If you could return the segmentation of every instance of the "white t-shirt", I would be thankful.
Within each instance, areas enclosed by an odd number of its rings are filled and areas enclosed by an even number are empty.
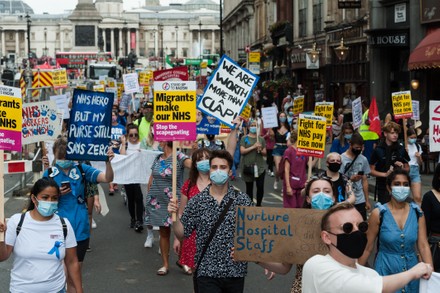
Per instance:
[[[356,264],[357,268],[352,268],[344,265],[336,261],[329,255],[315,255],[304,264],[302,276],[302,292],[305,293],[361,293],[378,293],[382,292],[383,280],[381,276],[375,271],[369,268]]]
[[[126,154],[129,155],[135,152],[140,150],[140,147],[141,143],[139,142],[135,144],[130,143],[132,142],[127,142],[127,145]]]
[[[415,157],[415,153],[418,152],[420,153],[420,156],[423,152],[421,148],[421,146],[419,150],[418,151],[416,144],[409,144],[409,143],[407,144],[408,150],[408,154],[410,158],[410,160],[408,164],[411,166],[411,165],[415,165],[418,166],[417,158]]]
[[[58,215],[54,215],[49,221],[35,221],[27,211],[19,236],[16,236],[16,228],[20,220],[21,214],[16,214],[12,216],[8,222],[5,238],[6,245],[13,246],[13,250],[14,260],[11,275],[10,292],[14,293],[23,292],[47,293],[58,292],[64,288],[66,281],[63,265],[63,260],[65,256],[65,249],[77,246],[75,235],[70,222],[65,218],[67,229],[67,236],[64,244],[64,238],[62,224]],[[57,241],[62,243],[59,249],[59,260],[55,251],[51,254],[49,254],[54,248]]]

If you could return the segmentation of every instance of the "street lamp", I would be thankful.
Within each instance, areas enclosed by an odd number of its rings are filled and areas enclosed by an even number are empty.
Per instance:
[[[177,65],[178,51],[178,27],[176,24],[175,28],[176,32],[175,38],[176,36],[176,51],[175,53],[176,63]]]
[[[47,50],[48,52],[47,43],[47,29],[45,26],[44,31],[44,39],[45,43],[44,52],[44,56],[47,56]]]
[[[123,31],[125,31],[124,45],[123,47],[125,52],[125,56],[128,56],[128,49],[127,45],[128,35],[128,24],[126,20],[124,20],[123,27]]]
[[[340,45],[338,47],[334,48],[335,53],[340,61],[345,61],[347,57],[349,49],[349,48],[344,46],[343,38],[341,38]]]
[[[31,17],[28,12],[25,17],[26,18],[27,26],[27,41],[28,53],[28,57],[29,67],[30,65],[31,54],[30,35],[31,22]]]
[[[316,49],[316,42],[315,42],[312,47],[312,49],[308,50],[307,54],[309,57],[312,63],[316,63],[319,57],[320,52]]]
[[[199,37],[198,35],[199,39],[199,56],[201,60],[202,57],[202,51],[201,36],[201,28],[202,24],[200,19],[199,21]]]
[[[162,67],[164,67],[164,60],[163,43],[163,24],[159,23],[158,25],[159,33],[160,31],[161,45],[161,50],[160,54],[162,59],[161,62],[162,60]]]

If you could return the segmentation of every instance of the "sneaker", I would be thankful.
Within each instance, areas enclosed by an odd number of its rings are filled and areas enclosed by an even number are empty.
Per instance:
[[[276,190],[278,190],[278,181],[274,181],[273,189]]]
[[[86,251],[88,252],[91,252],[92,250],[90,246],[89,245]]]
[[[154,236],[151,232],[151,235],[150,232],[147,236],[146,240],[144,244],[144,247],[147,248],[152,248],[153,244]]]
[[[97,227],[97,225],[94,219],[92,217],[92,222],[91,227],[92,229],[96,229]]]
[[[143,226],[141,222],[140,221],[136,222],[136,223],[134,228],[136,232],[141,233],[143,229]]]
[[[274,172],[272,170],[270,173],[271,178],[272,177],[274,177]]]
[[[133,228],[135,228],[135,223],[136,223],[134,219],[131,219],[130,226],[128,227]]]

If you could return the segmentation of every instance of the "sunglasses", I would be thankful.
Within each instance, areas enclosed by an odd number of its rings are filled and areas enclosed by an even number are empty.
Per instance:
[[[134,133],[130,134],[129,133],[129,137],[137,137],[140,135],[136,133],[132,134]]]
[[[317,180],[326,180],[332,182],[330,177],[326,176],[325,173],[321,173],[323,174],[316,174],[310,177],[311,182],[312,181]]]
[[[344,232],[345,234],[349,234],[353,232],[354,227],[353,223],[349,222],[346,222],[340,226]],[[358,230],[364,233],[366,233],[368,229],[368,223],[367,221],[363,221],[356,226],[358,226]],[[326,231],[329,233],[335,235],[335,234],[329,231]]]

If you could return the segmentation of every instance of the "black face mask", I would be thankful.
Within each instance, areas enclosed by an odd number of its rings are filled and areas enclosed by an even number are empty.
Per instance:
[[[206,136],[209,141],[210,141],[214,140],[215,136],[216,135],[212,135],[208,134]]]
[[[353,154],[357,156],[361,154],[362,150],[360,149],[352,149]]]
[[[341,164],[342,163],[338,163],[335,162],[331,163],[327,163],[329,164],[328,169],[332,172],[338,172],[340,170]]]
[[[349,234],[344,233],[338,234],[334,234],[330,232],[329,233],[337,236],[337,245],[331,244],[339,250],[343,254],[353,259],[357,259],[361,257],[364,251],[367,244],[367,238],[366,233],[362,232],[358,230],[353,232]]]
[[[145,115],[145,119],[149,122],[151,122],[151,121],[153,117],[153,112],[147,112]]]

